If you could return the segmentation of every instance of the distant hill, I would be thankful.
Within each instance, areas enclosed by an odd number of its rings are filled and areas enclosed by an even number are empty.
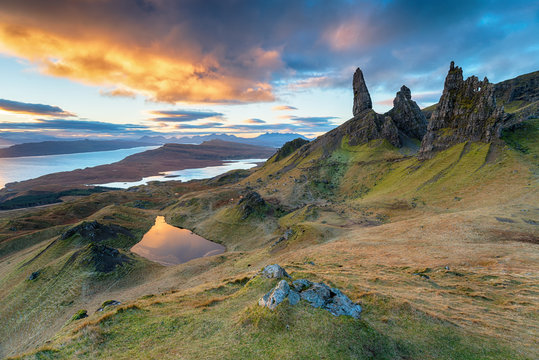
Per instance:
[[[45,141],[41,142],[17,144],[6,148],[0,149],[0,158],[7,158],[29,156],[38,156],[81,153],[125,149],[153,145],[152,143],[137,141],[111,140],[86,140],[52,141]]]
[[[275,152],[275,148],[265,147],[215,140],[210,140],[198,145],[186,144],[166,144],[156,149],[144,151],[127,157],[119,162],[66,172],[53,173],[29,180],[7,184],[5,189],[0,190],[0,203],[21,196],[34,195],[39,192],[39,197],[34,197],[35,205],[44,205],[43,199],[47,200],[52,199],[49,203],[58,201],[50,194],[57,194],[63,191],[75,189],[87,189],[87,184],[106,183],[120,181],[136,181],[148,176],[156,175],[162,172],[222,165],[226,160],[255,159],[270,158]],[[29,202],[27,196],[23,202],[27,207]]]
[[[246,138],[225,134],[215,134],[203,135],[187,136],[178,138],[174,137],[167,138],[163,136],[145,136],[139,139],[139,141],[155,144],[175,143],[188,144],[199,144],[209,140],[219,140],[260,146],[264,146],[278,148],[284,144],[297,138],[301,138],[305,140],[310,140],[302,135],[295,133],[266,133],[253,138]]]

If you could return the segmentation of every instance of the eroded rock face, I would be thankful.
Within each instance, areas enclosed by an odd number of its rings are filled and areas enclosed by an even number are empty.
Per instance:
[[[398,147],[400,144],[398,130],[390,117],[378,114],[372,109],[363,112],[358,116],[346,123],[340,128],[349,139],[349,145],[353,146],[367,143],[372,140],[381,139],[386,139],[393,145]]]
[[[437,152],[448,148],[460,142],[473,141],[489,142],[499,136],[506,117],[501,106],[497,106],[494,91],[494,86],[486,77],[481,82],[475,75],[463,81],[462,68],[454,66],[452,61],[446,78],[443,93],[436,109],[432,114],[426,134],[423,138],[419,154],[420,159],[430,158]]]
[[[404,84],[397,93],[393,102],[394,108],[387,113],[393,121],[397,129],[409,137],[421,140],[427,131],[427,121],[425,116],[420,109],[416,102],[411,99],[411,90],[407,87]]]
[[[372,109],[372,103],[361,69],[357,68],[354,74],[353,79],[353,90],[354,94],[353,109],[353,115],[356,116],[363,112],[365,110]]]
[[[265,306],[273,310],[288,297],[289,305],[296,305],[301,300],[307,301],[311,306],[324,309],[336,316],[345,315],[359,318],[362,310],[361,306],[353,302],[338,289],[330,287],[323,283],[314,283],[306,279],[300,279],[292,282],[292,286],[289,285],[286,280],[281,280],[276,287],[262,297],[259,301],[259,306]]]
[[[495,84],[495,93],[497,102],[501,104],[505,104],[517,101],[528,103],[539,101],[539,71],[527,74]]]
[[[261,276],[263,276],[267,278],[290,278],[290,276],[282,267],[277,264],[272,264],[274,265],[269,265],[264,268],[261,272]]]

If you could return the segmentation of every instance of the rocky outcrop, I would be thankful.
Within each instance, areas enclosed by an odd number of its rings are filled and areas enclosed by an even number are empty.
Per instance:
[[[301,138],[298,138],[291,141],[287,142],[278,150],[274,156],[274,161],[278,161],[285,158],[304,145],[308,143],[309,143],[309,141]]]
[[[115,306],[121,305],[121,302],[116,300],[108,300],[104,302],[103,302],[100,308],[98,308],[96,312],[101,312],[105,310],[110,307]]]
[[[357,68],[354,74],[353,79],[353,91],[354,95],[353,104],[353,117],[360,115],[363,111],[367,110],[372,109],[372,103],[361,69]]]
[[[282,267],[277,264],[272,264],[274,265],[269,265],[264,268],[260,273],[261,276],[268,278],[290,278],[290,276]]]
[[[420,140],[426,130],[426,119],[415,102],[411,98],[411,91],[404,85],[398,93],[394,102],[395,108],[384,114],[378,114],[372,108],[372,101],[364,79],[362,71],[358,68],[354,74],[353,81],[353,118],[301,148],[298,153],[305,156],[317,150],[321,150],[324,156],[328,156],[341,147],[344,139],[350,146],[364,145],[374,140],[386,140],[395,147],[402,147],[406,138],[415,138]]]
[[[120,234],[130,238],[134,238],[130,231],[125,228],[115,224],[109,225],[102,224],[97,221],[91,221],[89,222],[85,221],[80,224],[75,226],[63,233],[61,239],[64,240],[69,238],[75,235],[81,236],[82,238],[91,242],[99,242],[107,239],[116,237]]]
[[[88,268],[96,272],[107,273],[115,270],[117,266],[120,266],[131,261],[132,260],[117,249],[101,244],[95,243],[91,243],[72,254],[63,267],[71,266],[70,265],[75,263]]]
[[[430,158],[437,152],[448,148],[460,142],[473,141],[489,142],[499,137],[506,118],[502,107],[497,106],[494,91],[494,84],[490,83],[486,77],[481,82],[475,75],[463,80],[462,68],[454,66],[452,61],[446,78],[443,93],[428,125],[427,133],[423,138],[419,154],[420,159]]]
[[[264,199],[257,192],[251,191],[241,198],[238,203],[240,210],[242,214],[242,220],[246,219],[250,216],[254,214],[263,214],[269,209]]]
[[[285,280],[280,281],[277,286],[264,295],[259,301],[259,305],[267,307],[272,311],[287,298],[290,305],[296,305],[301,300],[305,300],[312,306],[316,308],[320,308],[328,311],[335,316],[345,315],[359,318],[362,310],[361,306],[353,302],[338,289],[330,287],[323,283],[314,283],[306,279],[300,279],[292,282],[292,286]]]
[[[409,137],[421,140],[427,131],[427,121],[425,116],[415,101],[412,100],[411,95],[411,90],[407,87],[404,84],[397,93],[393,102],[394,108],[385,114],[390,117],[397,128],[401,133]]]
[[[328,133],[326,138],[321,139],[324,140],[331,140],[334,138],[339,139],[339,145],[341,140],[345,135],[348,139],[348,144],[352,146],[364,144],[370,141],[380,139],[386,139],[393,145],[398,147],[400,144],[398,130],[390,117],[378,114],[374,110],[366,110],[359,115],[348,121],[339,127]]]
[[[495,92],[496,100],[498,105],[504,106],[504,111],[510,114],[509,126],[514,125],[526,120],[534,118],[539,118],[539,71],[526,74],[499,83],[495,85]]]

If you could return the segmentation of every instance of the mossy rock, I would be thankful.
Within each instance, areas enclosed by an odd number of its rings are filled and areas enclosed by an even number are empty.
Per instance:
[[[78,311],[72,316],[71,321],[74,321],[82,319],[88,317],[87,310],[83,309],[82,309]]]

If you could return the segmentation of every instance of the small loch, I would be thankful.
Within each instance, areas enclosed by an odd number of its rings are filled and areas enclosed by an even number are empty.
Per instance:
[[[185,229],[181,229],[168,224],[163,216],[157,216],[155,223],[149,231],[143,236],[142,240],[131,248],[131,251],[141,256],[166,266],[170,266],[184,263],[192,259],[220,254],[225,251],[225,247],[214,242],[208,240]]]

